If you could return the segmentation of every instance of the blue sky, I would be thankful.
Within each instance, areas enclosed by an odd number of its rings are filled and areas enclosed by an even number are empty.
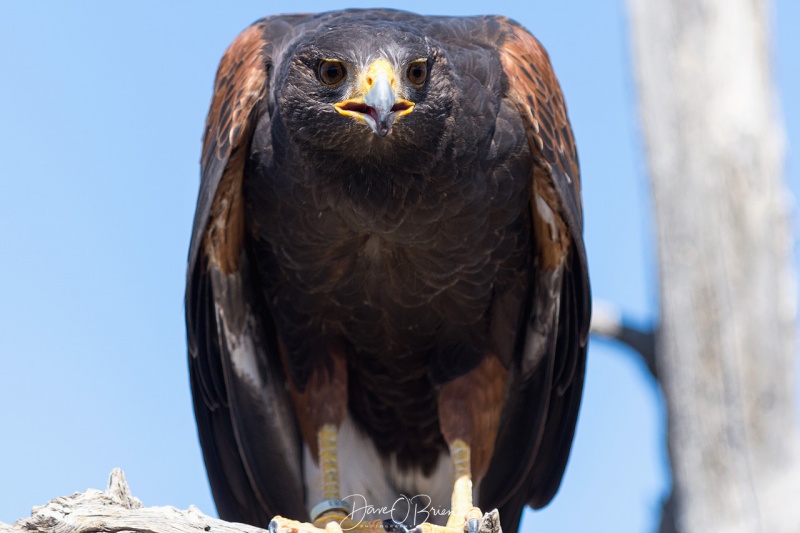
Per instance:
[[[183,315],[185,264],[199,177],[200,138],[218,58],[235,35],[254,20],[268,14],[372,6],[362,1],[344,3],[298,0],[294,2],[126,2],[83,2],[79,6],[53,2],[3,2],[0,10],[0,320],[0,521],[9,522],[29,514],[31,506],[89,487],[103,488],[111,468],[123,467],[133,491],[146,505],[196,506],[215,514],[201,458],[189,395]],[[610,0],[425,2],[410,0],[383,4],[423,13],[461,15],[492,12],[510,16],[527,26],[547,47],[565,92],[581,158],[588,253],[595,299],[611,302],[642,323],[654,320],[657,304],[649,199],[641,141],[638,137],[623,2]],[[599,340],[590,346],[586,391],[572,456],[560,493],[547,509],[524,516],[524,532],[652,532],[669,485],[664,438],[664,405],[642,365],[628,352]],[[800,185],[800,162],[792,148],[800,145],[800,31],[800,2],[779,0],[776,8],[775,64],[789,140],[788,178],[796,196]]]

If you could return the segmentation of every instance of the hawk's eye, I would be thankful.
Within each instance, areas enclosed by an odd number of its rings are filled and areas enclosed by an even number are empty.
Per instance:
[[[415,61],[410,64],[407,70],[406,75],[409,82],[414,86],[420,88],[424,83],[427,76],[427,62],[423,60],[419,61]]]
[[[318,69],[318,75],[321,82],[326,85],[331,86],[337,85],[344,80],[347,74],[346,68],[342,62],[331,60],[325,60],[320,62]]]

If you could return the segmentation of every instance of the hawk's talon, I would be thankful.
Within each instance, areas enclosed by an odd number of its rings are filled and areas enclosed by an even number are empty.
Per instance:
[[[337,510],[328,510],[312,519],[311,523],[318,529],[326,529],[328,524],[334,522],[340,525],[346,518],[346,514]]]
[[[325,524],[325,529],[326,533],[343,533],[343,530],[339,521],[331,520]]]
[[[321,528],[311,524],[293,520],[279,516],[275,516],[270,522],[268,527],[269,533],[337,533],[335,532],[326,532],[326,529]]]

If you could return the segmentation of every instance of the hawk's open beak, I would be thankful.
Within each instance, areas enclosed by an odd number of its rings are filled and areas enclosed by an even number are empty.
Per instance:
[[[390,133],[393,122],[401,116],[411,113],[414,108],[414,103],[398,97],[395,87],[395,78],[393,70],[389,62],[384,59],[378,59],[370,65],[362,79],[356,97],[334,104],[335,109],[341,114],[360,119],[369,125],[374,132],[383,137]]]

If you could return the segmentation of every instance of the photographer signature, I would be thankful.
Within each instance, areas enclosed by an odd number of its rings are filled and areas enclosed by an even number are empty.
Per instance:
[[[342,529],[346,531],[353,529],[363,522],[367,517],[376,515],[386,517],[398,522],[414,526],[428,521],[431,516],[446,516],[450,514],[450,510],[433,506],[430,496],[422,494],[411,497],[402,494],[391,506],[384,506],[380,507],[369,504],[364,496],[359,494],[354,494],[342,498],[352,505],[352,512],[345,517],[345,521],[352,521],[354,524]],[[406,502],[407,506],[401,506],[402,502]]]

